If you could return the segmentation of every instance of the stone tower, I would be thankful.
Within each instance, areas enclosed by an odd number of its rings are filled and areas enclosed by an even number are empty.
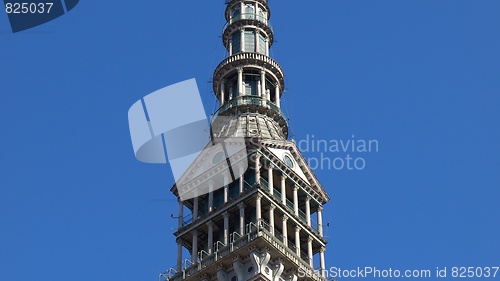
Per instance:
[[[189,280],[204,281],[216,281],[272,280],[281,281],[312,280],[324,280],[325,261],[324,256],[326,242],[323,236],[322,207],[329,199],[298,149],[294,141],[288,141],[288,122],[280,107],[280,101],[284,87],[284,73],[279,64],[269,56],[269,49],[273,43],[274,36],[270,21],[270,10],[266,0],[227,0],[225,14],[227,22],[223,29],[222,41],[229,54],[215,69],[213,77],[213,90],[219,102],[219,108],[212,118],[211,129],[212,144],[225,144],[224,149],[200,155],[186,172],[181,181],[193,191],[192,196],[182,197],[178,182],[171,190],[179,199],[178,229],[175,233],[177,246],[177,265],[160,275],[161,279],[173,281]],[[224,161],[224,155],[235,147],[244,147],[238,152],[239,157]],[[219,175],[222,180],[218,189],[215,178]],[[188,257],[183,257],[183,252],[191,253]]]

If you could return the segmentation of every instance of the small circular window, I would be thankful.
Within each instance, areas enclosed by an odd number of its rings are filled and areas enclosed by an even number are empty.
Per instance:
[[[214,155],[212,159],[212,163],[215,165],[220,163],[220,161],[221,163],[224,157],[224,155],[223,151],[220,151],[218,152]]]
[[[231,281],[237,281],[237,277],[235,276],[234,275],[231,279]]]
[[[251,266],[247,268],[249,269],[247,270],[249,274],[250,273],[253,272],[253,267]]]
[[[284,155],[283,159],[285,164],[289,167],[293,169],[294,167],[294,163],[292,159],[292,158],[287,155]]]

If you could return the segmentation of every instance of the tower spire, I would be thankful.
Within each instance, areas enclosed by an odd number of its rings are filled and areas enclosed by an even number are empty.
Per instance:
[[[200,154],[184,174],[186,188],[194,192],[183,201],[176,184],[171,190],[179,199],[179,228],[175,233],[177,245],[177,265],[159,276],[170,281],[233,281],[265,280],[295,281],[299,280],[326,281],[324,254],[326,242],[323,236],[322,206],[329,198],[293,141],[288,141],[288,127],[287,120],[280,107],[280,100],[284,87],[284,74],[279,64],[269,56],[269,49],[272,45],[274,36],[270,21],[270,10],[266,0],[226,0],[225,16],[227,21],[222,30],[222,40],[229,54],[216,68],[213,75],[213,89],[220,106],[212,119],[211,129],[213,145]],[[315,260],[319,260],[320,271],[315,271]]]
[[[232,117],[220,122],[213,122],[212,134],[217,137],[258,137],[264,139],[286,140],[288,136],[288,125],[286,117],[280,107],[280,101],[284,86],[284,74],[280,65],[269,56],[269,50],[273,44],[274,34],[270,21],[270,10],[266,0],[226,0],[225,17],[227,21],[223,28],[222,35],[222,40],[228,55],[216,68],[213,75],[213,90],[219,102],[219,108],[214,115],[214,121],[220,116]],[[236,127],[227,123],[235,123]]]

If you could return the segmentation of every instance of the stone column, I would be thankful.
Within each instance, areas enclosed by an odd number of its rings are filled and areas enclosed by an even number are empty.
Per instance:
[[[296,254],[300,257],[301,257],[300,246],[300,228],[299,226],[295,226],[295,238]]]
[[[275,90],[275,104],[276,104],[279,109],[280,107],[280,90],[279,85],[276,85]]]
[[[269,213],[269,220],[270,228],[269,230],[272,236],[273,234],[273,237],[275,233],[274,230],[274,213],[275,205],[271,203]]]
[[[243,168],[240,164],[239,168],[240,170],[240,175],[241,175],[239,179],[239,192],[240,194],[243,193],[244,189],[244,173]]]
[[[286,207],[286,177],[283,172],[281,175],[281,198],[282,202]]]
[[[228,199],[228,181],[229,183],[228,176],[226,175],[224,175],[224,190],[223,197],[224,203],[227,203]]]
[[[261,78],[261,92],[262,96],[261,97],[265,98],[266,88],[266,83],[265,76],[266,78],[265,74],[266,74],[265,70],[261,70],[260,74]]]
[[[238,73],[238,83],[237,87],[238,95],[239,96],[243,95],[244,90],[243,87],[243,68],[239,68],[237,69]]]
[[[311,268],[315,268],[313,266],[313,257],[312,240],[313,240],[312,237],[308,237],[308,250],[309,266],[310,264]]]
[[[178,273],[179,272],[182,270],[182,241],[179,237],[176,241],[177,243],[177,263],[176,267]]]
[[[294,212],[297,217],[298,215],[298,203],[299,205],[298,198],[298,191],[299,187],[296,185],[294,185],[293,190],[293,196]]]
[[[213,210],[213,182],[210,182],[209,185],[208,203],[208,212],[214,211]]]
[[[268,181],[269,183],[268,182],[269,191],[270,191],[272,195],[273,193],[273,164],[271,163],[269,163],[268,172]]]
[[[194,265],[197,261],[198,247],[198,241],[197,237],[198,235],[197,230],[194,230],[192,234],[193,239],[192,240],[192,246],[191,261]]]
[[[261,194],[257,194],[256,199],[256,220],[258,227],[261,227],[261,200],[262,196]]]
[[[233,85],[231,84],[230,83],[229,88],[228,100],[231,101],[233,97],[233,91],[234,93],[233,89]]]
[[[239,209],[239,217],[240,215],[239,225],[240,229],[239,233],[242,237],[245,233],[245,204],[242,202],[241,201],[238,205]]]
[[[227,211],[223,213],[224,225],[224,234],[223,232],[224,238],[224,245],[226,246],[228,245],[229,231],[229,214]]]
[[[195,190],[193,201],[193,208],[192,221],[195,222],[193,221],[197,220],[199,212],[199,198],[197,193]]]
[[[325,258],[324,253],[326,249],[324,248],[326,247],[321,247],[320,252],[320,270],[323,277],[327,277],[325,275]]]
[[[229,47],[228,45],[229,49],[228,47],[229,51],[229,56],[232,56],[233,55],[233,51],[232,48],[233,50],[233,45],[232,38],[230,38],[229,41]]]
[[[220,105],[222,106],[225,102],[225,81],[223,80],[221,81],[220,96]]]
[[[208,232],[208,245],[207,249],[209,254],[212,254],[213,252],[213,225],[212,221],[208,221],[210,222],[207,222]]]
[[[284,246],[288,246],[287,231],[287,222],[288,216],[284,215],[283,214],[282,220],[283,236],[283,243],[286,245]]]
[[[305,204],[306,210],[306,215],[307,225],[310,226],[311,226],[310,211],[310,201],[311,197],[309,196],[307,196]]]
[[[319,206],[318,209],[317,213],[318,225],[318,231],[320,236],[323,237],[323,230],[322,213],[322,208],[323,210],[322,206]]]
[[[244,29],[242,29],[244,28],[240,29],[240,50],[241,52],[245,52],[246,50],[244,49],[245,43],[245,38]],[[242,13],[243,15],[243,10]]]
[[[178,229],[179,229],[183,227],[183,208],[184,210],[183,205],[184,207],[183,203],[179,197],[178,201],[179,205],[178,220]]]
[[[255,175],[256,183],[259,184],[260,184],[260,154],[257,152],[256,151],[255,158]]]

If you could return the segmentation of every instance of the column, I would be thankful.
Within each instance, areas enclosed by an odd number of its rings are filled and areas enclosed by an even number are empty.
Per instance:
[[[239,68],[237,69],[238,73],[238,81],[237,90],[238,96],[244,95],[243,94],[243,69],[241,68]]]
[[[275,205],[271,203],[269,213],[269,220],[270,228],[269,230],[272,236],[273,234],[273,237],[275,233],[274,230],[274,213]]]
[[[225,102],[225,82],[226,81],[222,80],[220,88],[220,105],[222,106]]]
[[[177,243],[177,267],[176,265],[177,272],[180,272],[182,269],[182,240],[179,238],[178,237],[176,241]]]
[[[247,51],[244,49],[245,45],[245,38],[244,29],[242,29],[244,28],[240,29],[240,51],[242,52]]]
[[[312,241],[312,237],[308,237],[308,250],[309,266],[310,264],[311,268],[315,268],[313,266],[313,256]]]
[[[317,213],[318,225],[318,231],[320,236],[323,237],[323,229],[322,224],[323,226],[322,219],[322,208],[323,210],[322,206],[319,206],[318,209]]]
[[[254,31],[255,44],[255,48],[254,52],[260,53],[259,50],[260,42],[259,31],[257,30]]]
[[[265,47],[266,45],[266,51],[265,49],[266,53],[266,56],[269,56],[269,47],[270,49],[269,44],[269,39],[266,38],[265,43],[266,41]]]
[[[286,177],[283,172],[281,175],[281,196],[282,202],[286,207],[286,187],[285,185],[286,181]]]
[[[244,189],[244,173],[243,168],[240,164],[239,169],[240,175],[241,175],[239,179],[239,192],[240,194],[243,193]]]
[[[240,229],[239,233],[242,237],[245,233],[244,234],[245,228],[245,204],[242,202],[238,204],[239,210],[239,217],[240,215],[239,225]]]
[[[223,213],[224,223],[224,234],[223,232],[224,238],[224,245],[226,246],[228,245],[229,227],[229,214],[227,211]]]
[[[296,185],[294,185],[293,190],[293,196],[294,212],[297,217],[298,215],[298,191],[299,187]]]
[[[261,85],[261,81],[259,79],[257,82],[257,96],[262,97],[264,97],[263,93],[261,91],[261,87],[262,89]]]
[[[276,104],[279,109],[280,107],[280,90],[279,85],[276,85],[275,90],[275,104]]]
[[[266,74],[265,70],[261,70],[260,74],[261,78],[261,91],[262,95],[261,97],[265,98],[266,89],[266,85],[265,74]]]
[[[224,193],[223,195],[224,203],[227,203],[228,199],[228,176],[226,175],[224,175]]]
[[[256,151],[255,158],[255,175],[256,183],[260,185],[260,154],[257,152]]]
[[[288,217],[285,215],[284,214],[282,218],[283,238],[283,243],[286,245],[284,246],[288,246],[287,231],[287,221]]]
[[[306,215],[307,225],[310,226],[311,226],[310,211],[310,201],[311,197],[309,196],[307,196],[305,204],[306,211]]]
[[[192,221],[195,222],[193,221],[197,220],[199,212],[199,198],[197,193],[195,190],[193,201],[193,210]]]
[[[269,163],[268,172],[268,181],[269,183],[268,182],[269,191],[270,191],[272,195],[273,193],[273,164],[271,163]]]
[[[213,210],[213,183],[212,180],[209,184],[208,205],[208,212],[214,211]]]
[[[296,254],[300,257],[301,257],[300,248],[300,228],[299,226],[295,226],[295,238]]]
[[[256,218],[257,226],[260,227],[261,227],[261,200],[262,196],[261,194],[257,194],[256,199]]]
[[[193,237],[192,242],[192,249],[191,260],[194,265],[197,261],[198,247],[197,230],[194,230],[192,236]]]
[[[325,258],[324,253],[326,249],[324,248],[326,247],[321,247],[320,252],[320,270],[323,277],[325,277]]]
[[[233,45],[232,41],[232,37],[231,39],[230,37],[228,47],[229,51],[228,49],[229,53],[229,56],[232,56],[233,55],[232,50],[233,52],[232,48],[233,50],[232,43]]]
[[[207,249],[209,254],[212,254],[213,250],[213,225],[212,221],[208,221],[210,222],[207,222],[208,230],[208,245]]]
[[[183,224],[183,203],[180,198],[178,200],[179,204],[178,221],[178,227],[179,229],[182,228]]]

